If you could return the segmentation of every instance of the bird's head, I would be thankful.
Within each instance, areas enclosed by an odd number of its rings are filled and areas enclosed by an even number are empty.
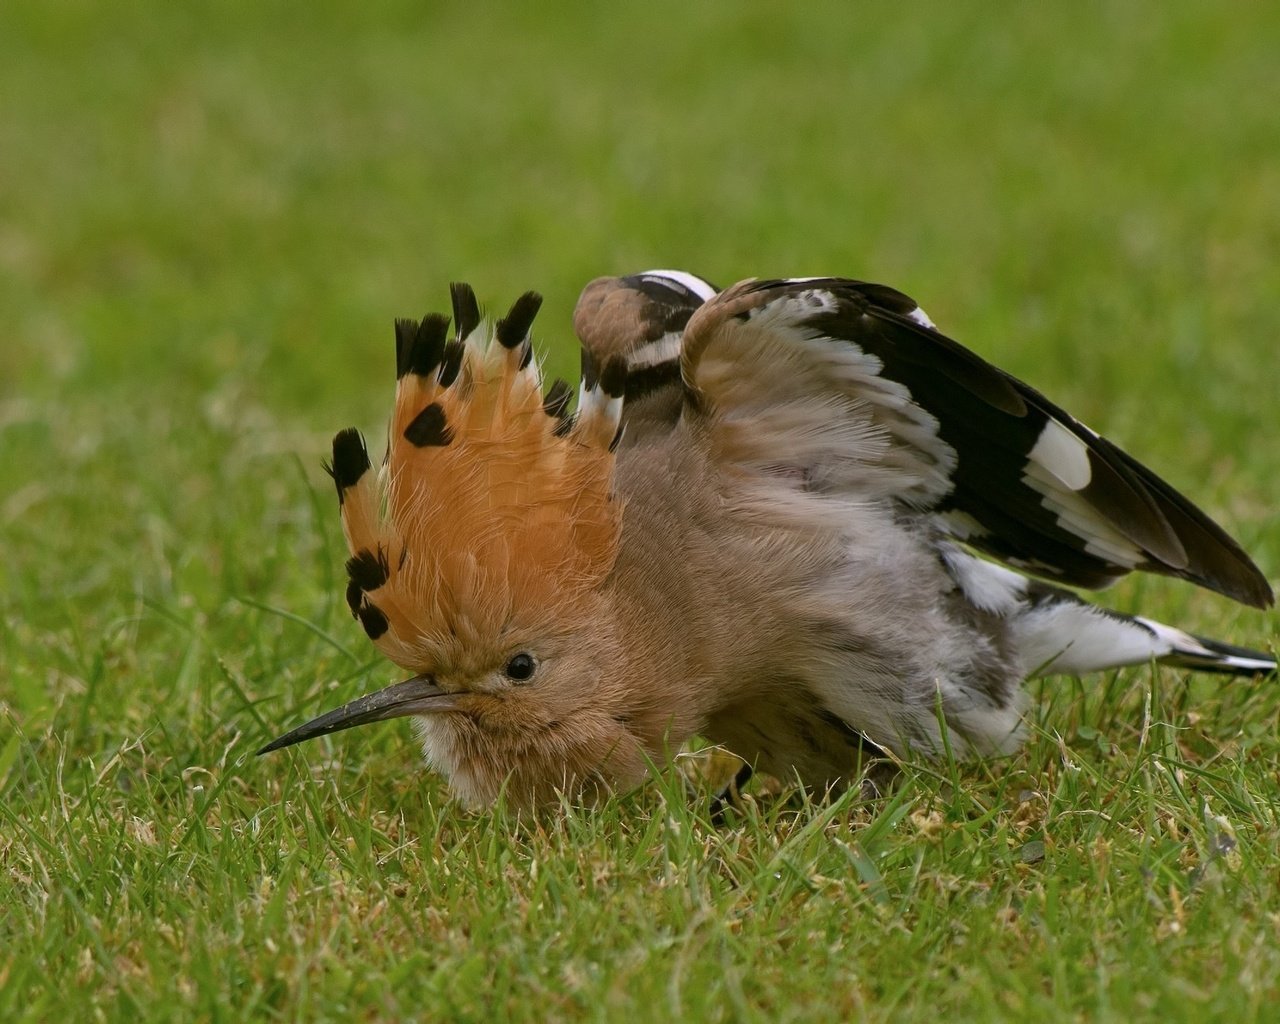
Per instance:
[[[528,332],[541,298],[528,292],[492,328],[482,322],[474,295],[467,286],[453,286],[454,338],[444,315],[396,322],[397,386],[386,459],[375,472],[360,433],[349,429],[335,436],[331,466],[349,550],[347,602],[375,645],[412,677],[322,715],[277,739],[261,752],[369,722],[416,715],[428,761],[447,776],[455,793],[469,804],[490,802],[502,791],[518,806],[545,802],[561,791],[588,796],[593,790],[638,781],[647,765],[641,744],[629,729],[612,597],[605,585],[619,551],[622,508],[613,491],[614,449],[618,440],[625,367],[620,360],[585,375],[576,414],[568,415],[569,388],[559,381],[544,395]]]

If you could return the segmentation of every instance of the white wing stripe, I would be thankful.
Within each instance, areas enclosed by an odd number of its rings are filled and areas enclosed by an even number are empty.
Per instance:
[[[664,284],[675,282],[696,295],[704,301],[708,301],[716,295],[715,289],[705,281],[687,272],[677,270],[661,269],[656,269],[643,272],[637,276]]]
[[[1040,465],[1065,486],[1076,492],[1088,486],[1092,476],[1088,448],[1082,440],[1055,420],[1050,419],[1046,423],[1039,437],[1029,454],[1029,461]]]
[[[627,356],[629,369],[641,369],[667,362],[678,358],[681,352],[682,334],[672,333],[664,336],[658,340],[638,347]]]

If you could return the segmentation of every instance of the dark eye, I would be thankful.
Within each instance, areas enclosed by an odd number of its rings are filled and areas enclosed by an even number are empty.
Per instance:
[[[504,669],[504,674],[513,681],[520,682],[529,680],[535,674],[537,663],[533,656],[526,652],[522,652],[513,656],[508,662]]]

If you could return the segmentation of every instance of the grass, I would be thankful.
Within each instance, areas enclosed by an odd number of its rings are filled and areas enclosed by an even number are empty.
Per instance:
[[[421,766],[403,724],[348,734],[264,761],[250,753],[288,722],[393,677],[342,609],[338,519],[318,462],[333,431],[352,422],[375,432],[389,400],[391,317],[441,307],[448,280],[467,278],[497,307],[530,286],[547,294],[539,335],[559,373],[573,370],[568,317],[578,288],[596,274],[677,265],[726,283],[749,274],[847,273],[902,286],[956,337],[1050,393],[1190,493],[1244,541],[1273,579],[1280,564],[1280,361],[1280,203],[1273,54],[1280,16],[1257,5],[933,6],[908,13],[849,3],[785,12],[769,4],[496,10],[482,4],[296,5],[230,2],[200,13],[186,5],[9,2],[0,9],[0,666],[0,1019],[219,1019],[1266,1020],[1280,998],[1280,695],[1275,687],[1142,669],[1035,686],[1034,739],[1018,757],[982,765],[911,766],[885,801],[750,798],[738,819],[717,829],[669,770],[639,792],[532,824],[458,810]],[[1255,647],[1276,643],[1275,619],[1165,580],[1117,586],[1109,602]]]

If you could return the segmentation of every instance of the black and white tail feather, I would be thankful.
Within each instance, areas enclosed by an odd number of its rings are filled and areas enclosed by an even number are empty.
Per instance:
[[[1017,655],[1022,675],[1029,678],[1053,675],[1075,675],[1155,661],[1190,670],[1235,675],[1260,675],[1276,671],[1276,660],[1265,653],[1213,641],[1141,616],[1124,615],[1089,603],[1072,592],[1034,580],[944,542],[940,551],[949,574],[972,607],[1009,623],[1011,646]]]
[[[1277,670],[1274,656],[1206,639],[1145,618],[1116,613],[1089,603],[1063,587],[1099,588],[1136,569],[1182,578],[1254,607],[1269,607],[1274,599],[1267,580],[1234,540],[1170,485],[1035,390],[944,336],[912,298],[885,286],[838,278],[748,280],[722,292],[703,279],[681,271],[655,270],[615,280],[608,295],[631,293],[626,418],[632,431],[709,406],[717,408],[722,450],[747,474],[755,474],[783,497],[779,517],[794,520],[798,510],[830,517],[844,500],[893,502],[903,525],[934,546],[959,594],[976,611],[1002,621],[1023,675],[1078,674],[1153,660],[1196,671],[1259,676]],[[589,300],[590,286],[574,322],[586,349],[609,346],[608,321]]]

